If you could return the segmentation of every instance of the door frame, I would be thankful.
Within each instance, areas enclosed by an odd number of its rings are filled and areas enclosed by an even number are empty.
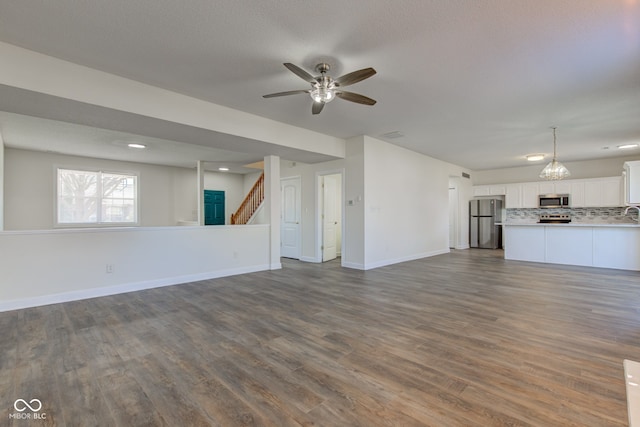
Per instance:
[[[459,245],[459,230],[460,226],[459,215],[460,210],[459,207],[459,180],[455,177],[449,177],[448,195],[449,199],[449,232],[449,248],[458,249]],[[451,230],[453,230],[453,241],[451,241]]]
[[[323,256],[322,252],[323,234],[322,208],[323,204],[322,177],[329,175],[341,175],[341,196],[339,201],[341,220],[341,235],[342,235],[340,248],[341,262],[342,266],[345,258],[345,253],[347,249],[345,243],[345,231],[346,233],[345,220],[345,168],[339,169],[316,171],[315,178],[316,207],[315,212],[315,237],[316,245],[315,249],[316,253],[315,258],[315,262],[322,263]]]
[[[280,190],[282,193],[283,183],[285,181],[297,181],[298,187],[300,190],[300,194],[298,194],[298,200],[296,208],[298,211],[299,223],[297,241],[297,246],[298,250],[297,257],[291,259],[302,259],[302,180],[300,175],[295,175],[297,176],[281,177],[280,182]],[[281,230],[280,239],[280,244],[282,247],[283,213],[281,204],[280,208],[280,218],[279,218]],[[284,199],[281,193],[281,203],[282,203]]]

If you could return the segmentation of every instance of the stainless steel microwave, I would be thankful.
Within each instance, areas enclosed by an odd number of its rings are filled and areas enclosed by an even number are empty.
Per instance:
[[[543,195],[539,195],[539,208],[566,208],[570,207],[570,194],[545,194]]]

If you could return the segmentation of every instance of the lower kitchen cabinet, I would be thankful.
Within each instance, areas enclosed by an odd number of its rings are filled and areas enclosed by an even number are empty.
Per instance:
[[[593,233],[594,266],[599,267],[623,269],[636,270],[640,271],[640,228],[594,228]]]
[[[556,226],[558,227],[545,227],[545,262],[557,264],[564,264],[586,266],[593,266],[593,233],[591,227]]]
[[[521,226],[503,225],[503,245],[505,253],[505,259],[540,262],[545,262],[545,232],[544,227],[536,226]]]
[[[538,262],[631,270],[640,271],[640,226],[631,224],[620,225],[610,224],[596,224],[592,225],[576,224],[505,224],[503,227],[505,259]]]

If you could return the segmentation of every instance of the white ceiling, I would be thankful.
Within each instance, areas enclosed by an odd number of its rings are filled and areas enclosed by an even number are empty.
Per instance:
[[[551,126],[558,126],[559,159],[565,162],[628,155],[615,149],[616,145],[640,141],[640,0],[401,0],[327,0],[312,2],[293,0],[178,1],[174,0],[58,0],[54,1],[0,0],[0,41],[286,123],[343,138],[364,134],[384,139],[382,135],[398,131],[404,136],[387,141],[474,170],[490,169],[525,165],[524,154],[552,152]],[[281,65],[289,61],[310,71],[321,61],[331,64],[333,77],[365,67],[374,67],[378,74],[349,88],[379,101],[372,108],[338,99],[327,105],[319,116],[311,115],[311,99],[304,94],[263,100],[263,94],[309,87],[306,83]],[[65,132],[71,132],[72,126],[1,113],[0,122],[8,146],[33,143],[38,132],[47,132],[46,126],[58,126]],[[104,141],[134,138],[130,135],[106,135],[105,131],[80,129],[82,138],[104,142],[92,146],[110,149]],[[169,159],[184,149],[186,158],[216,147],[184,147],[187,141],[167,139]],[[224,159],[231,153],[214,152],[211,158]],[[254,160],[246,153],[233,161]],[[41,123],[45,130],[34,130]]]

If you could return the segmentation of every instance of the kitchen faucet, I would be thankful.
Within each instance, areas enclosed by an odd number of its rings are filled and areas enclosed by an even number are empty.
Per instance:
[[[625,209],[624,214],[625,215],[627,215],[628,211],[633,208],[637,210],[638,211],[638,215],[635,220],[636,220],[637,223],[640,219],[640,207],[636,206],[629,206]]]

